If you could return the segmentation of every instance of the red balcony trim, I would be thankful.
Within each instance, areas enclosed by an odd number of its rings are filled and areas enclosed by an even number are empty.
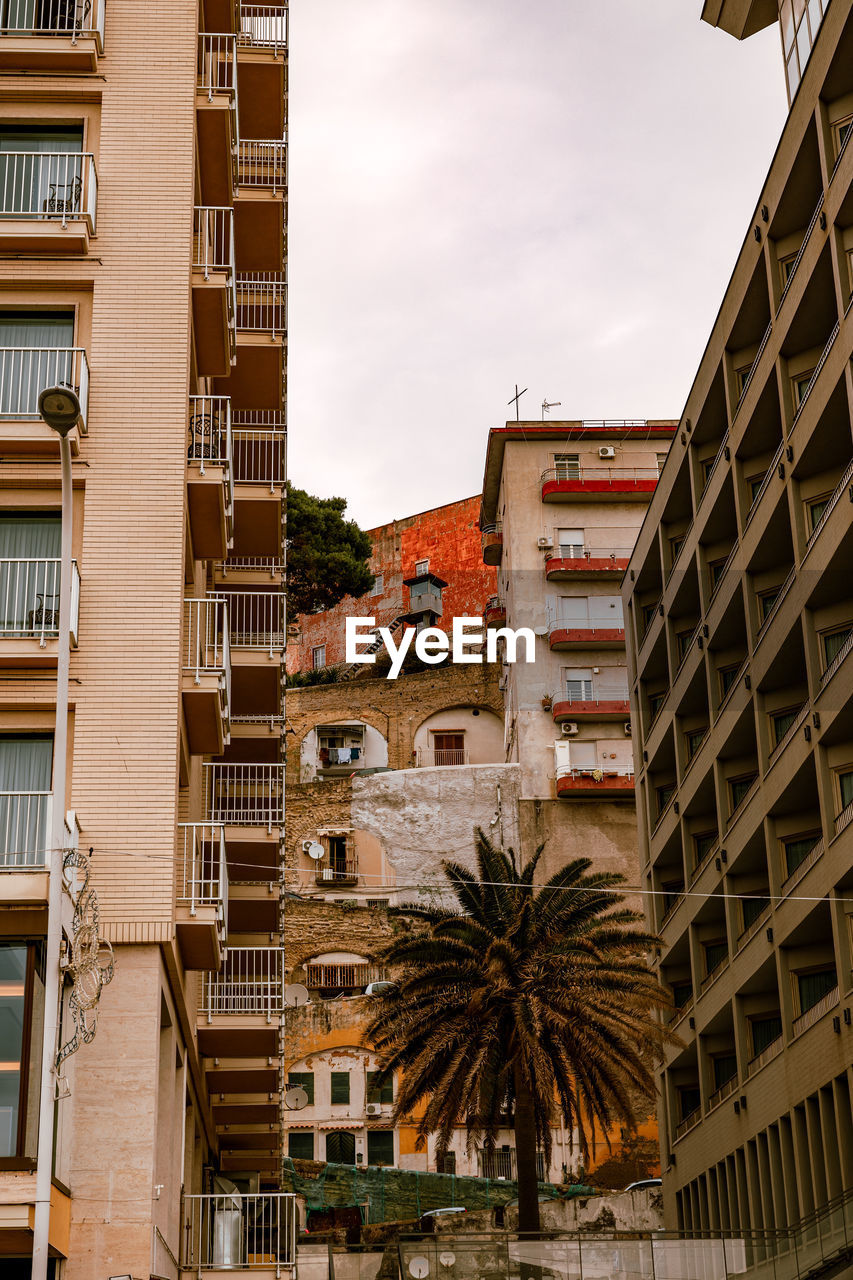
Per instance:
[[[568,558],[552,557],[545,562],[546,578],[550,578],[551,574],[558,572],[581,572],[586,573],[593,572],[625,574],[630,559],[626,557],[580,557]]]
[[[493,622],[506,620],[506,607],[503,605],[485,608],[483,615],[484,623],[488,624]]]
[[[626,700],[610,701],[599,701],[592,699],[587,701],[559,701],[553,704],[552,715],[554,722],[558,723],[564,720],[587,719],[598,719],[612,716],[630,718],[630,702]]]
[[[617,495],[630,493],[653,494],[657,485],[657,479],[643,479],[633,480],[629,479],[613,480],[567,479],[563,480],[549,480],[542,483],[542,501],[553,495],[592,494],[610,494]]]
[[[556,790],[558,797],[576,794],[591,794],[610,793],[633,794],[635,787],[634,776],[604,776],[599,782],[590,776],[574,777],[568,775],[557,779]]]
[[[608,643],[625,644],[625,629],[610,629],[578,628],[576,629],[555,629],[550,632],[549,642],[552,649],[559,645],[568,645],[572,644],[592,646]]]

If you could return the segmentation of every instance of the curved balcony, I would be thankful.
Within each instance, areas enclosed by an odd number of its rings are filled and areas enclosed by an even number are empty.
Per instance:
[[[630,702],[627,688],[619,685],[596,684],[582,689],[560,690],[553,695],[551,708],[553,721],[559,724],[565,721],[588,720],[623,720],[627,723],[630,717]]]
[[[483,562],[490,566],[497,566],[501,563],[503,548],[502,522],[495,523],[481,526],[481,541]]]
[[[578,467],[572,468],[561,467],[545,469],[541,476],[541,497],[543,502],[584,501],[597,501],[609,497],[624,501],[648,501],[658,482],[659,472],[657,468],[608,467]]]
[[[608,649],[623,650],[625,646],[625,628],[605,628],[590,626],[571,626],[566,620],[552,619],[549,623],[549,645],[552,651],[563,651],[575,649]]]
[[[569,799],[615,799],[619,798],[632,799],[634,795],[635,781],[633,770],[611,771],[596,769],[578,769],[564,767],[558,769],[556,775],[556,793],[558,798]]]
[[[500,600],[498,596],[491,596],[487,602],[483,610],[483,620],[486,627],[500,625],[507,621],[506,604]]]
[[[546,557],[545,566],[545,576],[548,581],[588,579],[607,579],[618,581],[626,572],[633,548],[606,549],[579,546],[561,547]]]

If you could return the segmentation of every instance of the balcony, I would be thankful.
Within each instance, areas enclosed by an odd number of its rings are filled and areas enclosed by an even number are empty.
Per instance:
[[[503,551],[503,545],[502,522],[495,523],[481,526],[481,541],[483,562],[490,566],[498,566],[501,562]]]
[[[505,603],[497,596],[493,596],[488,599],[483,610],[483,621],[487,628],[491,626],[498,626],[506,622],[507,615]]]
[[[81,406],[78,423],[69,436],[73,455],[79,453],[79,435],[87,435],[89,372],[86,352],[81,348],[36,348],[0,347],[0,451],[4,454],[43,454],[58,455],[58,437],[43,421],[38,410],[38,397],[42,390],[59,384],[70,386],[77,395]]]
[[[203,973],[200,991],[198,1035],[199,1050],[204,1056],[225,1058],[247,1058],[270,1057],[278,1053],[279,1024],[284,1006],[284,954],[282,949],[269,947],[229,947],[219,970],[214,973]]]
[[[635,779],[633,769],[618,770],[588,769],[577,769],[563,766],[556,770],[556,794],[559,799],[634,799]]]
[[[231,540],[234,508],[234,471],[230,400],[226,397],[192,396],[189,402],[187,473],[188,512],[195,558],[216,560],[225,558]]]
[[[261,333],[273,338],[281,338],[287,331],[287,289],[286,272],[255,272],[238,274],[236,285],[237,311],[237,329],[239,333]]]
[[[817,1022],[828,1012],[837,1006],[840,1000],[839,988],[835,986],[805,1012],[793,1020],[792,1027],[792,1036],[795,1038]]]
[[[95,72],[104,49],[104,0],[42,0],[37,4],[32,0],[5,0],[0,28],[0,69],[17,71]]]
[[[618,581],[626,571],[633,548],[614,549],[594,548],[584,546],[562,547],[556,552],[546,556],[545,565],[545,577],[549,581],[588,579],[607,579]]]
[[[386,976],[382,969],[371,963],[348,962],[333,964],[307,964],[305,984],[309,990],[348,990],[365,987],[371,982],[384,980]]]
[[[240,13],[240,31],[238,40],[241,47],[272,50],[276,54],[287,50],[288,32],[288,9],[266,5],[259,5],[242,3]]]
[[[348,857],[344,859],[340,859],[327,866],[318,866],[315,873],[315,883],[320,886],[327,887],[350,886],[356,885],[359,881],[358,861],[356,857]]]
[[[240,411],[233,414],[235,482],[240,485],[265,486],[272,495],[284,487],[287,433],[284,427],[284,415],[279,411],[262,411]]]
[[[600,683],[584,683],[582,688],[575,687],[559,689],[552,697],[552,716],[555,723],[578,720],[628,720],[630,713],[630,705],[627,687],[623,685]]]
[[[201,823],[179,825],[176,933],[185,967],[191,970],[218,970],[221,964],[227,924],[228,882],[224,828],[221,824]]]
[[[562,651],[576,649],[604,649],[625,650],[625,629],[593,626],[588,623],[578,626],[574,621],[548,615],[549,645],[552,651]]]
[[[182,697],[190,753],[194,755],[220,754],[228,740],[231,699],[231,678],[230,645],[226,602],[221,598],[207,599],[189,599],[184,601],[184,650]]]
[[[469,753],[463,748],[425,748],[417,747],[416,768],[448,767],[469,765]]]
[[[259,651],[279,661],[285,645],[285,596],[275,592],[248,592],[234,591],[227,594],[232,660],[235,664],[244,660],[244,656],[251,651]]]
[[[59,640],[59,600],[61,563],[59,559],[11,559],[0,559],[0,667],[30,668],[55,666],[58,658]],[[72,563],[70,647],[77,648],[79,619],[80,581],[76,560]]]
[[[236,49],[238,40],[234,34],[199,34],[197,52],[196,109],[199,169],[201,192],[205,203],[222,206],[230,204],[233,199],[234,181],[236,174],[236,152],[239,136]]]
[[[247,139],[284,138],[286,124],[287,68],[286,34],[287,30],[287,10],[241,4],[241,30],[238,36],[238,76],[241,111],[241,136]]]
[[[205,763],[206,812],[208,820],[238,826],[267,828],[268,835],[284,824],[284,766],[280,764],[217,763]]]
[[[264,193],[269,197],[279,198],[287,191],[287,142],[277,140],[249,140],[239,142],[237,157],[238,182],[241,187],[253,189],[259,194]]]
[[[287,1193],[184,1195],[182,1205],[181,1256],[179,1269],[207,1279],[207,1274],[223,1271],[262,1270],[273,1276],[279,1276],[285,1268],[295,1270],[297,1255],[298,1219],[296,1196]]]
[[[48,792],[7,792],[0,792],[0,894],[5,904],[20,907],[48,906],[48,877],[47,851],[50,845],[52,814],[52,795]]]
[[[603,498],[612,497],[622,501],[640,501],[647,502],[655,490],[659,476],[658,468],[590,467],[550,468],[541,473],[541,496],[543,503],[563,502],[569,499],[573,501],[599,501]]]
[[[93,155],[80,153],[2,152],[0,156],[0,249],[3,253],[83,254],[88,251],[90,238],[96,231],[97,195],[97,175]]]
[[[197,206],[194,212],[192,280],[193,324],[199,376],[227,376],[236,357],[236,295],[235,290],[233,209],[225,207]]]

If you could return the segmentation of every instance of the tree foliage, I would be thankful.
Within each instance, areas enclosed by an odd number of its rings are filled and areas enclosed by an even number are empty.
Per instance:
[[[559,1114],[586,1159],[597,1138],[619,1125],[635,1132],[640,1105],[645,1115],[656,1088],[651,1068],[663,1034],[653,1011],[669,1002],[644,958],[656,940],[642,928],[640,914],[624,906],[620,875],[592,871],[589,858],[574,859],[540,888],[534,884],[542,849],[519,871],[513,853],[495,848],[481,830],[477,830],[477,875],[450,861],[442,865],[458,907],[419,911],[428,928],[388,943],[381,958],[391,967],[398,985],[376,998],[364,1041],[376,1050],[383,1074],[400,1073],[395,1116],[420,1113],[419,1134],[437,1134],[437,1156],[446,1152],[455,1124],[467,1125],[469,1150],[481,1138],[490,1151],[510,1111],[515,1129],[520,1230],[539,1230],[536,1148],[550,1157],[552,1125]]]
[[[287,526],[288,548],[287,575],[288,612],[292,618],[301,613],[310,613],[331,608],[348,595],[357,597],[365,593],[374,581],[368,563],[372,550],[370,538],[354,521],[345,519],[346,498],[319,498],[287,483]]]

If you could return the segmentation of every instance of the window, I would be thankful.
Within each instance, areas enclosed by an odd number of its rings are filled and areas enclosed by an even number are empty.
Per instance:
[[[739,672],[742,664],[735,664],[720,668],[718,672],[721,692],[721,698],[724,699],[735,684]]]
[[[807,505],[809,532],[814,532],[829,505],[831,494],[815,499],[811,500]]]
[[[683,1009],[689,1002],[692,998],[693,994],[692,982],[688,979],[672,983],[671,987],[672,999],[673,1003],[677,1009]]]
[[[326,667],[326,646],[323,644],[312,648],[312,665],[315,670]]]
[[[308,1105],[314,1105],[314,1072],[289,1072],[287,1078],[287,1088],[303,1088],[308,1096]]]
[[[758,498],[767,473],[765,472],[759,475],[755,475],[746,479],[746,486],[750,501],[750,509],[754,505]]]
[[[737,1076],[737,1060],[735,1054],[719,1054],[712,1058],[714,1090],[718,1090]]]
[[[389,1078],[380,1085],[376,1083],[379,1071],[367,1071],[367,1101],[373,1103],[392,1104],[394,1100],[393,1091],[393,1079]]]
[[[729,783],[731,806],[731,812],[734,813],[744,801],[749,793],[757,776],[755,773],[738,778],[731,779]]]
[[[683,660],[689,649],[691,641],[695,631],[695,627],[690,629],[676,633],[676,647],[679,660]]]
[[[345,1106],[349,1101],[349,1071],[334,1071],[331,1073],[332,1079],[332,1106]]]
[[[44,947],[42,943],[0,943],[0,1038],[3,1060],[0,1076],[0,1158],[34,1158],[36,1154],[38,1114],[42,1024],[44,1011]]]
[[[844,770],[837,773],[838,783],[842,809],[845,809],[853,800],[853,770],[846,768]]]
[[[716,459],[716,455],[713,455],[700,461],[699,465],[703,482],[703,490],[706,487],[712,473]]]
[[[661,474],[668,455],[665,453],[656,453],[656,459],[658,474]]]
[[[667,695],[666,691],[655,693],[650,693],[647,695],[648,699],[649,711],[651,721],[654,721],[662,707]]]
[[[738,397],[738,402],[743,397],[750,374],[753,365],[751,364],[735,370],[735,384]]]
[[[384,574],[380,573],[375,575],[373,581],[370,592],[370,596],[381,596],[384,591]]]
[[[59,574],[61,534],[61,518],[58,513],[35,512],[0,518],[0,636],[15,637],[57,635],[59,619]]]
[[[835,126],[836,156],[840,155],[841,151],[845,144],[853,129],[853,115],[839,122]]]
[[[790,876],[802,863],[820,839],[821,832],[813,832],[783,840],[784,860],[786,876]]]
[[[783,289],[786,287],[792,275],[799,251],[797,251],[779,259],[780,276]]]
[[[656,792],[658,809],[658,815],[662,815],[675,794],[675,785],[664,785],[656,788]]]
[[[823,647],[825,666],[829,667],[842,649],[846,642],[853,633],[853,628],[846,624],[843,628],[821,634],[821,639]]]
[[[770,716],[773,742],[777,746],[783,741],[788,732],[794,725],[799,714],[800,708],[796,708],[774,713]]]
[[[700,1106],[700,1090],[696,1087],[683,1087],[678,1089],[679,1111],[681,1121],[685,1120],[697,1112]]]
[[[773,609],[780,594],[781,587],[777,586],[768,590],[758,593],[757,597],[759,613],[759,617],[762,624],[767,621]]]
[[[669,538],[670,554],[670,563],[674,566],[685,540],[684,534]]]
[[[415,563],[415,567],[414,576],[417,577],[428,575],[430,562],[428,558],[424,559],[418,560]]]
[[[752,1056],[756,1057],[781,1037],[782,1033],[782,1024],[781,1017],[777,1015],[769,1015],[750,1019],[749,1023],[752,1046]]]
[[[349,1165],[355,1165],[355,1134],[348,1131],[333,1131],[326,1134],[326,1160],[331,1163],[337,1163]]]
[[[394,1130],[368,1130],[367,1137],[367,1165],[394,1165]]]
[[[796,974],[797,994],[801,1016],[816,1005],[828,994],[837,988],[838,982],[835,968],[829,968]]]
[[[792,385],[794,406],[795,410],[799,408],[804,401],[809,390],[814,373],[814,369],[797,376],[792,379]]]
[[[580,478],[579,454],[559,453],[554,455],[554,463],[555,479],[560,480],[572,480]]]
[[[370,899],[370,898],[366,900],[368,908],[380,909],[387,908],[390,900],[386,898]]]
[[[716,972],[728,958],[727,943],[725,939],[704,943],[705,977],[710,976]]]
[[[38,418],[38,395],[43,388],[60,383],[74,384],[73,358],[71,349],[74,344],[74,313],[52,312],[6,312],[0,315],[0,415],[15,418]]]
[[[741,899],[742,917],[743,927],[744,931],[750,927],[764,912],[770,903],[769,897],[755,896],[750,896]]]
[[[718,837],[718,831],[714,830],[697,834],[693,836],[694,854],[694,868],[701,866],[705,859],[717,843]]]
[[[645,634],[658,611],[658,602],[643,606],[641,607],[642,629],[642,633]]]
[[[567,701],[590,701],[593,697],[592,669],[575,669],[569,668],[564,671]]]
[[[728,561],[728,557],[724,557],[708,563],[708,567],[710,582],[712,593],[716,590],[723,578]]]
[[[437,767],[444,766],[461,765],[465,763],[465,732],[446,732],[432,732],[431,736],[433,752],[433,762]]]
[[[289,1131],[288,1136],[288,1154],[291,1159],[314,1160],[314,1132],[296,1131]]]
[[[4,215],[19,214],[31,217],[79,215],[83,201],[84,174],[82,153],[83,135],[82,125],[68,127],[42,125],[29,127],[17,126],[0,132],[0,206]]]
[[[708,726],[706,726],[686,732],[685,737],[688,761],[692,759],[699,749],[707,734],[708,730]]]
[[[556,530],[557,536],[559,558],[570,559],[583,557],[585,542],[585,530],[578,528],[561,528]]]
[[[44,856],[49,840],[48,819],[51,785],[53,744],[51,736],[11,736],[0,736],[0,867],[45,866]]]
[[[661,883],[662,892],[662,904],[664,917],[666,917],[675,907],[679,901],[684,889],[684,883],[680,880]]]

